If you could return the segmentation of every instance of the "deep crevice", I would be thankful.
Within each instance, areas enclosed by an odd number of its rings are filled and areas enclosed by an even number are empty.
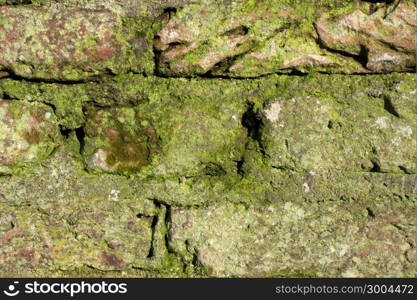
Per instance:
[[[84,150],[85,144],[85,132],[83,127],[79,127],[74,130],[75,132],[76,137],[79,142],[80,146],[80,154],[82,154]]]
[[[254,109],[254,105],[250,102],[246,111],[242,116],[241,125],[247,129],[248,137],[252,138],[253,140],[258,141],[261,139],[261,134],[262,120],[261,118]]]
[[[33,0],[6,0],[4,4],[2,5],[17,6],[24,5],[33,4]],[[2,6],[1,4],[0,6]]]
[[[174,253],[174,252],[169,245],[169,238],[170,240],[169,233],[169,228],[171,223],[172,225],[172,210],[171,206],[167,205],[165,205],[166,209],[165,220],[164,220],[167,231],[164,237],[165,247],[166,251],[169,253]]]
[[[375,173],[379,173],[381,172],[381,168],[379,163],[375,161],[372,161],[373,166],[370,170],[369,172]]]
[[[199,265],[198,254],[197,255],[196,250],[193,254],[192,263],[193,266],[197,266]]]
[[[9,94],[5,91],[3,91],[1,99],[4,100],[18,100],[18,99],[11,97],[10,94]]]
[[[154,246],[156,235],[156,228],[158,224],[159,216],[157,215],[152,218],[151,231],[151,243],[147,257],[148,258],[156,257],[155,256],[155,244]]]
[[[256,142],[262,155],[266,157],[266,154],[262,140],[262,131],[263,123],[262,118],[259,113],[259,112],[255,110],[253,103],[249,103],[246,112],[242,116],[241,122],[242,126],[247,129],[247,136],[251,140]],[[250,141],[247,141],[246,148],[250,148]]]
[[[64,125],[59,125],[59,129],[62,136],[67,139],[69,138],[70,134],[73,131],[70,129],[68,129],[63,126]]]
[[[247,54],[250,53],[254,46],[251,47],[251,48],[239,54],[229,57],[227,57],[214,65],[213,67],[204,74],[202,75],[211,76],[217,76],[212,74],[219,70],[223,70],[228,73],[230,67],[234,65],[235,62],[239,59],[243,57]]]
[[[51,108],[54,114],[56,115],[56,111],[57,109],[55,105],[49,102],[34,101],[30,101],[30,102],[41,103],[44,105],[45,105]]]
[[[170,17],[170,18],[177,13],[177,8],[175,7],[166,7],[165,9],[164,7],[163,13],[168,13]]]
[[[236,35],[242,36],[247,35],[249,31],[249,28],[247,26],[241,25],[222,34],[222,36],[238,36]]]
[[[151,199],[159,212],[164,205],[165,209],[165,219],[161,221],[160,214],[153,216],[151,227],[151,243],[149,251],[147,258],[154,258],[158,255],[156,247],[157,247],[156,241],[159,237],[158,236],[158,230],[162,230],[157,228],[161,226],[160,222],[163,222],[163,226],[165,226],[166,230],[163,237],[163,241],[165,249],[167,253],[174,253],[169,246],[169,236],[168,229],[171,222],[171,206],[164,203],[156,199]],[[141,217],[141,214],[138,214],[137,217]]]
[[[366,208],[367,212],[369,217],[374,218],[375,216],[375,214],[371,208],[367,207]]]
[[[396,117],[398,118],[402,117],[400,115],[395,108],[390,98],[390,97],[385,95],[383,98],[384,102],[384,109],[391,114]]]
[[[148,215],[143,213],[139,213],[135,215],[137,216],[135,217],[140,218],[149,218],[154,216],[152,215]]]
[[[367,68],[368,58],[368,52],[367,48],[363,45],[360,45],[360,49],[359,54],[354,54],[341,50],[339,50],[331,48],[324,44],[324,43],[320,38],[316,38],[315,40],[318,46],[322,49],[328,51],[332,53],[338,54],[342,56],[351,58],[360,63],[365,69],[369,69]],[[318,31],[315,24],[314,23],[315,30],[316,28],[317,35],[319,35]],[[337,74],[335,73],[329,73],[332,74]]]
[[[240,159],[239,161],[235,161],[236,163],[237,174],[242,175],[240,176],[244,176],[245,172],[243,168],[244,162],[244,158]]]

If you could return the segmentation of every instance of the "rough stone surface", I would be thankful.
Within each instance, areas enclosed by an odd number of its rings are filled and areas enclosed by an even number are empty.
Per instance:
[[[415,3],[411,1],[400,1],[377,8],[368,2],[360,1],[278,1],[204,1],[200,5],[186,6],[175,13],[167,13],[160,19],[163,26],[154,43],[156,48],[160,53],[158,63],[158,72],[169,75],[186,75],[205,74],[238,77],[253,77],[271,73],[296,71],[307,72],[313,70],[323,72],[354,73],[405,71],[413,70],[415,63],[416,41],[415,42],[416,22],[414,17],[416,13]]]
[[[1,221],[0,251],[1,271],[3,275],[17,274],[21,276],[41,276],[46,274],[61,276],[77,270],[90,267],[98,272],[117,270],[121,271],[133,267],[150,266],[146,259],[151,251],[153,234],[152,219],[157,218],[159,211],[151,200],[138,202],[128,180],[118,177],[92,177],[84,173],[80,158],[72,148],[78,146],[75,137],[69,137],[68,145],[57,150],[54,156],[45,161],[42,168],[34,169],[34,173],[10,178],[0,177],[0,204],[2,208]]]
[[[416,109],[415,48],[415,3],[408,0],[383,1],[313,0],[228,1],[158,0],[0,0],[0,183],[0,277],[416,277],[415,187]]]
[[[372,276],[396,277],[414,273],[415,269],[414,261],[407,260],[407,251],[415,251],[415,225],[407,221],[414,217],[413,209],[406,209],[411,215],[404,215],[404,206],[381,202],[372,204],[372,208],[367,208],[365,204],[337,202],[315,205],[293,202],[280,202],[275,204],[257,208],[226,204],[207,208],[187,210],[174,210],[172,214],[172,226],[170,231],[171,247],[185,256],[191,263],[194,255],[210,276],[269,277],[279,274],[326,277],[341,276],[349,277]]]
[[[398,89],[401,93],[384,94],[377,98],[364,88],[349,95],[308,95],[289,97],[272,99],[263,112],[265,125],[262,129],[261,142],[275,167],[280,168],[310,170],[314,171],[326,169],[362,172],[378,171],[396,173],[415,173],[415,155],[416,139],[414,122],[415,116],[415,89],[407,89],[399,83]]]
[[[416,11],[415,1],[395,1],[392,6],[376,8],[367,13],[361,10],[357,10],[349,14],[339,16],[335,19],[331,17],[322,17],[315,23],[321,42],[328,48],[360,57],[365,61],[367,69],[374,72],[414,70],[416,63],[416,27],[417,27],[415,15]]]
[[[138,35],[139,25],[131,21],[130,28],[123,24],[123,19],[115,13],[105,9],[95,10],[80,8],[71,8],[67,9],[53,7],[49,8],[25,6],[26,7],[4,6],[0,8],[0,70],[4,70],[19,77],[52,80],[74,81],[86,79],[91,77],[128,72],[152,72],[152,53],[146,39],[146,31]]]
[[[23,166],[40,161],[50,155],[60,140],[60,136],[56,119],[51,108],[48,107],[43,104],[35,103],[19,102],[4,100],[0,100],[0,173],[8,173],[13,168],[19,166]]]
[[[88,118],[85,130],[86,134],[85,144],[83,150],[86,157],[87,167],[93,170],[97,169],[109,172],[123,173],[124,172],[135,172],[139,171],[141,167],[149,163],[150,156],[157,144],[157,136],[154,128],[145,120],[138,115],[134,109],[127,108],[104,110],[96,110],[92,107],[88,113]]]

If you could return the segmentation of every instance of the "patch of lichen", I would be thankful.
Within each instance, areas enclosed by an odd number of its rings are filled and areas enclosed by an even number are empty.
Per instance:
[[[1,162],[0,167],[1,172],[10,173],[19,173],[40,163],[49,156],[62,141],[55,118],[50,108],[42,104],[38,103],[19,102],[7,100],[0,100],[0,112],[1,118],[0,123],[1,127],[0,136],[0,141],[2,149],[0,159]]]
[[[53,107],[55,113],[58,119],[58,123],[68,129],[74,129],[82,126],[84,122],[84,115],[82,111],[83,103],[95,98],[86,93],[91,85],[87,84],[73,85],[65,85],[53,83],[41,83],[41,84],[19,80],[3,79],[0,82],[0,93],[7,99],[24,100],[32,102],[42,102]]]
[[[155,130],[152,125],[132,108],[104,109],[97,109],[90,106],[86,108],[87,121],[85,128],[85,132],[86,136],[84,140],[83,154],[86,158],[88,167],[93,170],[100,169],[121,174],[128,174],[138,172],[143,166],[148,164],[152,153],[158,148],[157,144],[158,140]]]
[[[147,74],[150,75],[154,73],[154,58],[153,47],[151,41],[154,35],[152,27],[152,21],[149,19],[141,17],[141,18],[124,17],[119,21],[121,30],[116,33],[116,38],[119,42],[121,46],[121,52],[127,54],[125,59],[120,58],[119,65],[129,65],[130,69],[124,72],[117,72],[118,74],[130,72]]]

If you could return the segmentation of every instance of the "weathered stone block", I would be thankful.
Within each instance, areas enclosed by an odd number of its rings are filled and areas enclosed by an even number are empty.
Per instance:
[[[373,72],[404,71],[414,71],[416,63],[416,33],[417,25],[415,16],[416,12],[416,5],[414,1],[402,1],[396,0],[391,6],[379,7],[371,6],[370,11],[366,13],[359,9],[349,14],[334,17],[322,16],[315,24],[320,40],[325,46],[333,50],[339,51],[362,58],[367,69]]]
[[[300,202],[282,202],[278,204],[261,207],[246,207],[242,205],[223,204],[206,208],[184,210],[175,208],[172,213],[172,225],[170,231],[170,246],[185,257],[187,262],[198,268],[198,262],[209,276],[222,277],[238,276],[247,277],[299,276],[304,277],[393,277],[414,276],[415,272],[414,258],[415,248],[415,223],[414,206],[406,206],[377,201],[373,203],[353,203],[333,202],[314,205]]]
[[[49,158],[43,162],[43,168],[39,168],[35,174],[28,172],[22,176],[0,177],[0,207],[2,212],[0,216],[0,274],[18,274],[22,276],[41,276],[41,274],[59,275],[59,272],[69,272],[88,267],[105,271],[129,269],[132,265],[140,267],[145,265],[152,246],[153,232],[152,226],[154,218],[157,218],[158,211],[152,201],[137,201],[133,184],[124,177],[103,175],[99,177],[91,176],[85,173],[77,155],[68,146],[75,142],[75,137],[70,137],[66,146],[61,147]]]
[[[127,173],[138,172],[144,166],[150,163],[151,154],[156,150],[158,139],[154,128],[133,108],[120,108],[97,110],[92,107],[89,111],[85,131],[86,137],[84,141],[83,154],[85,158],[88,168],[92,170],[100,170],[115,173]]]
[[[329,87],[329,91],[324,95],[318,97],[313,95],[301,95],[296,91],[290,91],[285,98],[278,97],[270,101],[263,110],[262,117],[265,123],[262,129],[261,141],[274,167],[295,170],[343,170],[347,172],[370,172],[415,173],[415,150],[416,146],[415,129],[415,89],[405,81],[397,83],[397,92],[378,95],[372,94],[376,90],[371,86],[367,89],[354,91],[350,94],[345,93],[341,94]],[[354,82],[346,82],[347,86]]]
[[[128,22],[112,11],[105,9],[64,8],[66,7],[0,6],[0,70],[10,72],[18,77],[62,81],[77,81],[99,76],[130,72],[138,72],[153,73],[153,56],[151,46],[147,41],[148,31],[146,22],[141,23],[133,19]]]
[[[186,5],[182,8],[161,16],[162,29],[153,43],[158,52],[158,72],[167,75],[199,75],[204,74],[237,77],[254,77],[266,74],[296,71],[306,72],[315,71],[333,73],[359,73],[401,71],[411,71],[415,65],[415,40],[416,22],[414,17],[416,10],[415,3],[411,1],[396,1],[378,8],[369,8],[370,3],[362,1],[287,1],[283,0],[263,1],[204,1],[198,4]],[[364,14],[362,10],[370,10],[369,14]]]
[[[56,118],[51,108],[43,104],[4,100],[0,100],[0,173],[8,173],[15,167],[19,167],[41,161],[47,157],[57,146],[60,141],[60,134]]]
[[[5,274],[34,275],[46,272],[50,274],[57,270],[68,271],[87,266],[93,267],[99,270],[124,270],[137,261],[146,260],[151,244],[151,224],[152,218],[138,218],[133,214],[130,218],[128,213],[122,210],[118,211],[114,209],[110,212],[100,211],[88,212],[76,221],[75,226],[62,219],[52,216],[41,215],[35,211],[28,209],[15,212],[9,212],[15,217],[13,227],[0,235],[0,273]]]
[[[235,171],[236,163],[240,158],[244,148],[248,130],[241,123],[241,116],[246,108],[246,105],[237,99],[228,99],[226,90],[226,95],[207,96],[203,93],[208,92],[208,87],[203,87],[200,81],[190,84],[184,83],[179,85],[179,89],[189,93],[187,97],[172,95],[163,102],[154,102],[148,105],[141,106],[140,109],[155,127],[157,133],[160,140],[160,152],[156,155],[146,173],[159,176],[194,176],[200,174],[219,176]]]

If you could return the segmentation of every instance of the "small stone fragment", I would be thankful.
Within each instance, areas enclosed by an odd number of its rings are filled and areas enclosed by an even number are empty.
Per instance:
[[[157,140],[155,129],[132,108],[113,108],[115,109],[91,110],[89,111],[87,123],[85,130],[86,136],[85,141],[85,145],[83,153],[88,167],[91,170],[125,174],[138,171],[144,166],[150,163],[149,159],[152,153],[156,148]]]

